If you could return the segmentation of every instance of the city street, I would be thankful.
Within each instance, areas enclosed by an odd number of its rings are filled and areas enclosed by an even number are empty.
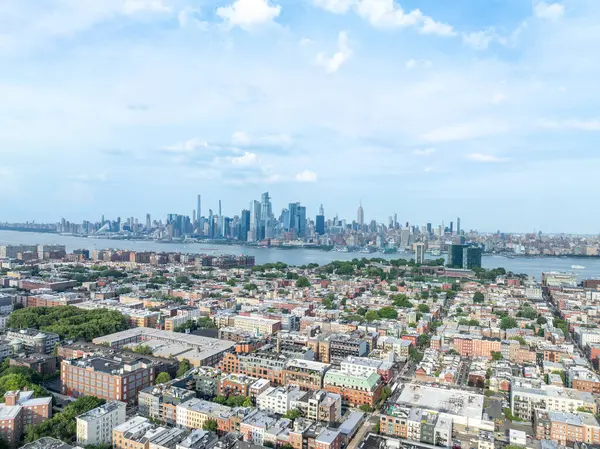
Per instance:
[[[373,427],[377,424],[379,420],[379,415],[369,414],[365,420],[363,424],[354,436],[349,444],[348,443],[347,449],[356,449],[358,446],[364,439],[368,433],[372,432]]]

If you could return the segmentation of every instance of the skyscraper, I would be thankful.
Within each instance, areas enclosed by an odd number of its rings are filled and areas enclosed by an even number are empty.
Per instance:
[[[457,230],[456,228],[457,235],[460,235],[461,233],[461,225],[460,218],[457,218]]]
[[[425,259],[425,243],[420,242],[415,244],[415,263],[419,264],[423,264]]]
[[[222,215],[222,204],[220,199],[219,198],[218,205],[218,214],[220,218]]]
[[[324,215],[318,215],[316,216],[315,225],[315,232],[320,235],[324,235],[325,231],[325,224]]]
[[[238,238],[243,241],[247,241],[248,239],[248,234],[250,227],[250,211],[245,209],[241,211],[240,230]]]
[[[364,223],[364,211],[362,205],[362,203],[360,203],[357,213],[357,222],[359,226],[362,226]]]
[[[296,227],[296,232],[298,237],[305,237],[306,233],[306,207],[304,206],[299,206],[299,204],[297,208]]]
[[[151,216],[150,214],[146,214],[146,230],[149,230],[151,227]]]
[[[261,220],[265,225],[266,227],[266,222],[271,218],[272,212],[272,206],[270,200],[271,199],[268,192],[264,192],[261,196]]]
[[[284,225],[288,231],[292,231],[292,230],[296,229],[297,210],[300,205],[300,203],[289,203],[288,211],[289,211],[288,219],[288,223],[284,224]]]
[[[322,203],[319,208],[319,215],[320,215],[324,216],[324,208]]]
[[[201,194],[197,195],[197,207],[196,211],[197,211],[196,217],[197,219],[197,223],[200,223],[200,217],[202,216],[201,211]]]

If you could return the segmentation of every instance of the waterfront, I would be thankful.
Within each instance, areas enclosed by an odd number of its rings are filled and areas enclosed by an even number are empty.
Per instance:
[[[90,250],[110,248],[127,250],[144,251],[219,254],[241,254],[255,256],[257,265],[272,262],[283,262],[290,265],[304,265],[311,263],[326,264],[336,260],[351,260],[355,258],[372,258],[377,257],[385,259],[412,258],[413,252],[400,252],[393,254],[371,253],[373,254],[347,253],[314,249],[286,249],[253,247],[238,245],[223,245],[207,243],[162,243],[151,241],[119,240],[99,239],[53,234],[10,231],[0,231],[0,245],[13,244],[64,244],[68,252],[78,249],[86,249]],[[541,257],[535,258],[518,257],[514,258],[492,255],[483,255],[482,264],[484,268],[504,267],[508,271],[516,273],[524,273],[539,280],[543,271],[566,271],[576,273],[579,279],[590,278],[600,278],[600,258]],[[573,270],[572,265],[583,265],[585,269]],[[437,258],[442,257],[426,254],[426,258]]]

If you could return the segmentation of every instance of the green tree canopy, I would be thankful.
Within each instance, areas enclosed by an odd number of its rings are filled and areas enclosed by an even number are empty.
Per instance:
[[[177,377],[181,377],[192,368],[191,367],[189,360],[184,358],[184,360],[183,358],[179,364],[179,365],[177,373]]]
[[[171,376],[166,372],[162,372],[157,375],[155,380],[155,384],[160,384],[169,382],[171,380]]]
[[[398,317],[398,312],[392,307],[382,307],[378,312],[378,313],[381,318],[390,319],[397,319]]]
[[[485,301],[485,297],[483,293],[478,291],[479,292],[475,292],[473,296],[473,302],[476,303],[482,303]]]
[[[118,311],[103,309],[86,310],[71,306],[59,306],[57,307],[34,307],[17,310],[11,313],[7,324],[8,328],[33,328],[56,333],[62,338],[75,340],[80,339],[90,341],[94,338],[128,329],[128,319]]]
[[[296,287],[301,288],[307,288],[311,286],[311,284],[307,277],[302,276],[298,278],[296,282]]]
[[[50,419],[35,426],[28,426],[25,435],[25,442],[29,443],[43,437],[52,437],[64,441],[72,441],[76,434],[76,422],[75,417],[80,415],[103,404],[105,400],[90,396],[84,396],[65,406],[62,412],[56,414]]]
[[[203,425],[203,430],[208,431],[216,432],[218,428],[218,424],[216,420],[209,419],[205,421]]]
[[[500,326],[500,328],[504,330],[510,329],[518,327],[518,323],[515,318],[507,316],[506,316],[501,319]]]
[[[365,315],[365,319],[368,321],[375,321],[379,319],[380,318],[378,312],[373,310],[369,310]]]
[[[418,311],[422,313],[429,313],[430,311],[430,309],[428,305],[422,303],[417,306]]]

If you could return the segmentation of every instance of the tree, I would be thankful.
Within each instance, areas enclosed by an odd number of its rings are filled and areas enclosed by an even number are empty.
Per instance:
[[[417,306],[418,311],[422,313],[429,313],[430,311],[430,309],[428,305],[422,303]]]
[[[243,285],[244,290],[245,290],[249,291],[258,290],[258,286],[256,284],[252,283],[247,283]]]
[[[541,316],[537,318],[537,324],[542,325],[543,325],[547,323],[547,319],[545,317]]]
[[[253,405],[252,399],[249,395],[248,397],[246,397],[242,403],[242,406],[245,407],[252,407]]]
[[[177,373],[177,377],[181,377],[185,375],[191,368],[191,366],[189,360],[183,358],[179,364],[179,365]]]
[[[478,291],[479,292],[475,292],[473,296],[473,302],[476,303],[482,303],[485,301],[485,297],[483,293]]]
[[[390,319],[397,319],[398,317],[398,312],[392,307],[382,307],[378,312],[378,313],[381,318]]]
[[[518,327],[518,323],[515,318],[507,316],[506,316],[501,319],[500,326],[500,328],[504,330],[511,329]]]
[[[425,334],[421,334],[417,339],[417,346],[421,348],[428,347],[430,342],[431,337],[429,335]]]
[[[80,339],[90,341],[94,338],[124,330],[130,326],[128,320],[121,312],[105,309],[86,310],[70,306],[44,307],[32,307],[13,311],[8,318],[7,328],[33,328],[48,332],[56,333],[63,339],[76,340]]]
[[[52,418],[35,426],[32,425],[27,427],[24,440],[27,444],[43,437],[51,437],[65,441],[72,441],[76,434],[76,422],[75,417],[80,415],[105,403],[105,401],[92,396],[85,396],[77,399],[64,407],[62,412],[54,415]]]
[[[425,290],[421,292],[421,298],[424,299],[428,299],[429,297],[429,292],[426,290]]]
[[[134,352],[145,355],[152,355],[153,351],[152,350],[148,345],[140,345],[133,349]]]
[[[309,280],[306,277],[302,276],[298,278],[296,282],[296,287],[299,288],[307,288],[311,286],[311,284]]]
[[[218,428],[218,422],[215,420],[209,419],[205,421],[203,425],[203,430],[208,431],[216,432]]]
[[[518,341],[521,345],[525,345],[527,344],[525,340],[522,336],[513,336],[515,337],[510,337],[509,340],[513,340]]]
[[[364,404],[359,407],[359,408],[362,412],[369,413],[373,411],[373,409],[370,405]]]
[[[171,376],[166,372],[160,372],[156,377],[155,381],[155,385],[156,385],[169,382],[171,380]]]
[[[380,318],[378,312],[373,310],[369,311],[365,314],[365,319],[368,321],[375,321],[379,319]]]
[[[273,442],[269,441],[265,441],[264,443],[263,441],[263,446],[266,447],[271,448],[275,448],[275,446]]]
[[[293,420],[300,418],[302,415],[302,413],[297,409],[289,409],[283,416],[283,417],[288,419]]]
[[[234,287],[237,285],[237,281],[235,279],[231,278],[232,279],[228,279],[226,282],[229,286]]]
[[[491,354],[492,360],[497,361],[502,360],[503,358],[501,352],[496,351],[492,351]]]

